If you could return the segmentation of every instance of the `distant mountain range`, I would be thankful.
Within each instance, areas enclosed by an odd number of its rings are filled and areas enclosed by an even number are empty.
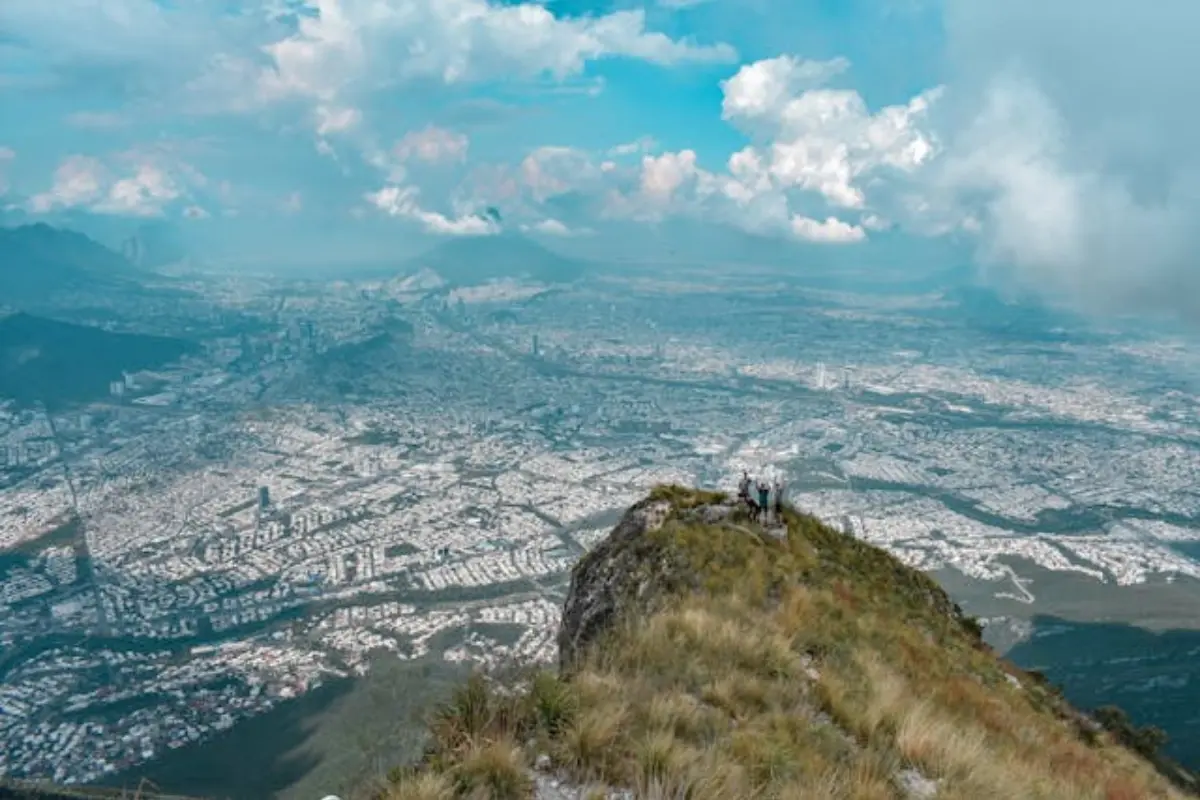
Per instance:
[[[197,344],[176,338],[112,332],[97,328],[77,325],[18,312],[0,320],[0,399],[14,399],[23,404],[42,402],[52,406],[90,400],[107,395],[110,382],[120,380],[123,373],[157,368],[200,350]]]
[[[140,271],[124,257],[82,234],[39,223],[12,228],[0,228],[0,300],[7,304],[20,305],[45,302],[53,296],[66,292],[137,286]]]

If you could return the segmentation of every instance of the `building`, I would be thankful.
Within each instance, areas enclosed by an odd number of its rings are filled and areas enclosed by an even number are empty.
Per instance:
[[[258,506],[260,513],[264,513],[270,510],[270,499],[268,486],[260,486],[258,489]]]

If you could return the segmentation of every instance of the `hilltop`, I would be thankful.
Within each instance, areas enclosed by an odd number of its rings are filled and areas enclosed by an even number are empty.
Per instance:
[[[12,398],[21,403],[45,402],[51,405],[81,401],[107,396],[109,382],[122,379],[122,373],[157,368],[200,350],[194,342],[168,337],[115,332],[22,313],[0,318],[0,398]]]
[[[516,670],[506,675],[474,675],[430,720],[430,743],[420,766],[395,772],[372,796],[392,800],[474,797],[564,799],[570,798],[943,798],[1020,800],[1171,798],[1195,795],[1196,779],[1156,755],[1161,734],[1134,726],[1114,708],[1087,715],[1073,708],[1042,677],[1002,660],[983,642],[979,625],[960,610],[934,581],[891,556],[794,510],[785,511],[785,526],[761,528],[723,494],[659,486],[575,567],[559,633],[560,663],[555,671]]]
[[[4,303],[18,305],[44,303],[48,298],[63,292],[111,289],[118,286],[135,286],[138,278],[138,271],[128,260],[86,236],[77,232],[38,223],[14,228],[0,228],[0,296]]]

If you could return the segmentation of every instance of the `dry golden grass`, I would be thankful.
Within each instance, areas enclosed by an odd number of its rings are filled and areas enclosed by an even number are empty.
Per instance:
[[[425,772],[418,775],[403,778],[387,791],[385,800],[452,800],[455,796],[453,784],[443,775],[432,772]]]
[[[655,537],[687,566],[703,575],[701,590],[679,597],[647,617],[625,619],[576,662],[569,676],[534,675],[523,693],[500,697],[483,679],[473,679],[434,721],[430,767],[444,777],[424,777],[390,799],[437,797],[448,788],[456,796],[519,797],[529,790],[526,765],[537,753],[521,753],[515,742],[529,743],[580,785],[625,786],[641,798],[703,800],[762,797],[784,800],[873,800],[903,796],[894,777],[907,768],[939,782],[938,800],[1113,800],[1184,797],[1144,760],[1104,736],[1091,745],[1061,720],[1062,702],[1011,664],[1002,664],[952,612],[952,607],[932,582],[881,553],[792,513],[787,543],[766,543],[736,528],[669,522]],[[1017,676],[1024,688],[1012,687],[1005,674]]]

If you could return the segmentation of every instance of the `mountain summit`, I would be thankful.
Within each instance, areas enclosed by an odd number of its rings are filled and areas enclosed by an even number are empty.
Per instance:
[[[981,632],[933,580],[884,552],[791,509],[785,512],[785,525],[763,529],[724,494],[659,486],[575,567],[559,633],[560,670],[496,678],[476,675],[432,718],[430,747],[420,767],[394,774],[378,796],[393,800],[460,797],[611,798],[937,798],[1037,800],[1185,797],[1195,790],[1195,778],[1155,756],[1156,732],[1131,728],[1119,713],[1082,714],[1041,678],[998,658],[981,639]]]
[[[101,289],[112,286],[134,284],[138,278],[138,270],[125,258],[81,233],[39,223],[13,228],[0,228],[0,300],[10,304],[43,303],[53,296],[63,292]]]

